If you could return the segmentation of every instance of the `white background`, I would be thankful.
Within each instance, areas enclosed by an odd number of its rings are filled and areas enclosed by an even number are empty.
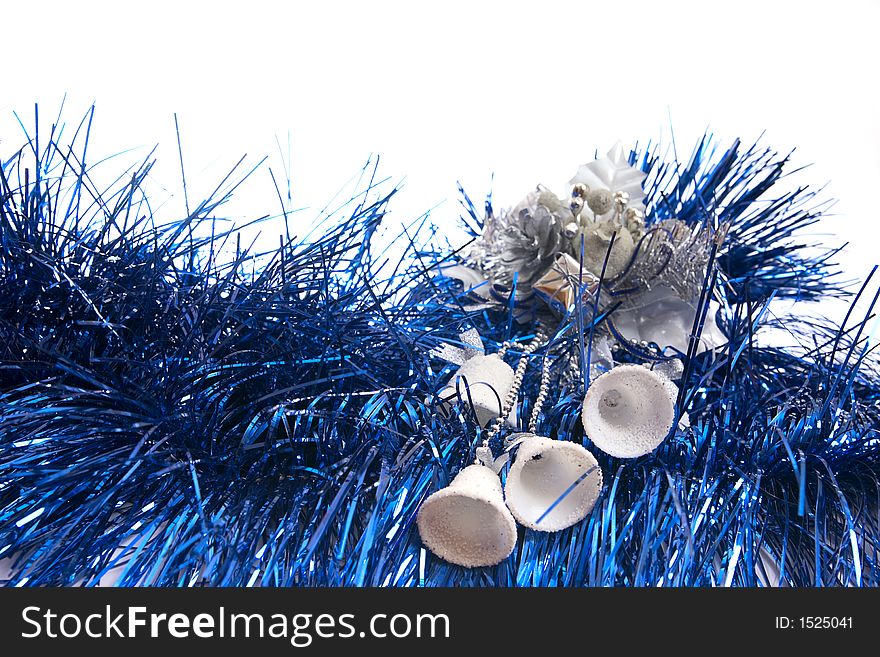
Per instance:
[[[13,110],[28,124],[36,101],[47,121],[67,93],[66,119],[74,124],[94,100],[97,108],[91,152],[107,155],[135,147],[129,161],[160,144],[153,183],[169,200],[161,211],[173,215],[181,198],[173,113],[179,114],[191,198],[209,192],[244,152],[252,163],[267,154],[277,175],[284,176],[276,138],[289,150],[294,206],[320,208],[372,153],[382,155],[381,172],[406,186],[392,208],[397,219],[408,220],[435,206],[432,219],[446,227],[458,214],[455,182],[460,179],[477,202],[492,187],[497,205],[512,205],[539,181],[560,192],[580,164],[620,139],[626,144],[658,138],[668,144],[672,125],[681,155],[708,127],[725,143],[738,136],[749,142],[766,130],[763,143],[784,152],[796,146],[795,163],[813,165],[791,182],[822,186],[839,202],[821,240],[853,242],[844,259],[848,273],[861,279],[876,259],[876,202],[880,169],[878,82],[880,3],[867,1],[811,2],[496,2],[250,2],[4,2],[0,16],[0,51],[4,60],[0,93],[0,153],[7,157],[23,140]],[[251,217],[279,210],[265,169],[245,189],[228,212]],[[313,209],[294,215],[305,226],[316,215]]]

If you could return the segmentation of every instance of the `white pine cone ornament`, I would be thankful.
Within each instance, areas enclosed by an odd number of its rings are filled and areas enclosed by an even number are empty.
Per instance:
[[[542,187],[538,187],[510,211],[498,218],[489,247],[491,252],[492,272],[495,282],[511,285],[514,274],[518,273],[518,287],[527,290],[552,266],[557,254],[568,250],[571,238],[578,228],[569,207],[553,193]]]
[[[581,245],[581,234],[583,241],[583,262],[586,270],[599,277],[604,269],[605,279],[612,279],[622,273],[629,264],[635,250],[635,239],[629,229],[613,220],[587,220],[572,243],[573,252],[579,256]]]

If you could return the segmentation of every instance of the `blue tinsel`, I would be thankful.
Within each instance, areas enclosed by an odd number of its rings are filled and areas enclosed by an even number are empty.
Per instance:
[[[497,567],[468,570],[445,563],[422,549],[413,519],[421,502],[471,461],[482,436],[465,401],[448,417],[433,408],[432,395],[451,374],[451,365],[430,356],[430,350],[475,326],[491,349],[507,339],[528,340],[535,328],[513,321],[512,310],[466,311],[460,283],[440,275],[437,265],[454,255],[423,222],[400,238],[406,252],[395,266],[383,265],[371,245],[391,195],[371,183],[309,241],[287,239],[273,253],[218,255],[236,233],[217,230],[212,218],[228,192],[206,199],[178,223],[156,227],[142,186],[151,166],[149,158],[107,190],[96,189],[84,164],[90,115],[67,145],[61,145],[57,126],[45,140],[38,133],[0,167],[0,565],[14,585],[94,585],[103,579],[124,585],[364,585],[423,586],[738,585],[877,585],[880,530],[879,376],[868,352],[866,319],[849,317],[844,327],[766,312],[773,299],[810,300],[847,294],[829,259],[835,254],[802,242],[797,232],[819,219],[822,208],[808,189],[773,194],[788,159],[756,146],[715,152],[707,136],[686,163],[662,158],[655,148],[631,152],[630,162],[648,172],[648,223],[668,218],[730,226],[705,294],[723,305],[718,320],[731,342],[721,350],[687,359],[681,399],[692,426],[649,456],[626,462],[595,451],[605,475],[606,487],[588,520],[553,535],[522,530],[515,553]],[[591,446],[578,419],[585,388],[557,380],[540,422],[542,434]],[[570,316],[551,345],[556,350],[583,350],[582,317]],[[765,345],[755,335],[781,324],[803,344],[800,350]],[[540,370],[532,367],[523,388],[520,418],[528,417]],[[482,217],[464,196],[470,230],[478,232]]]

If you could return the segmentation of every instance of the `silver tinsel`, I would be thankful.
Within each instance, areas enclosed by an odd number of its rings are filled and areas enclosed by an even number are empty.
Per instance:
[[[636,287],[642,290],[648,290],[658,286],[671,288],[682,300],[693,303],[699,297],[706,273],[712,241],[717,236],[705,226],[690,227],[675,218],[656,223],[638,243],[635,257],[619,287]]]

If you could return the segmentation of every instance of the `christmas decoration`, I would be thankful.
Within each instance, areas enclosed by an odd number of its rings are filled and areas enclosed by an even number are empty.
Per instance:
[[[506,397],[513,384],[514,378],[514,370],[496,355],[477,355],[467,360],[460,367],[449,384],[441,390],[440,397],[443,402],[448,403],[460,398],[473,406],[478,423],[484,426],[501,413],[502,400]]]
[[[422,539],[434,554],[451,563],[470,568],[495,565],[510,555],[516,544],[517,532],[513,516],[505,505],[500,482],[497,475],[488,467],[476,464],[464,468],[447,487],[431,495],[421,507],[417,517],[419,531]]]
[[[647,454],[656,449],[667,436],[675,423],[675,406],[678,390],[674,383],[656,373],[638,365],[620,365],[593,380],[587,392],[583,405],[582,419],[586,434],[596,446],[609,455],[621,458],[633,458]]]
[[[373,169],[339,212],[318,218],[301,239],[285,205],[280,244],[260,252],[224,221],[224,203],[254,172],[233,170],[210,198],[187,204],[184,215],[165,217],[149,191],[150,158],[101,186],[91,167],[89,115],[78,128],[35,126],[19,149],[4,134],[0,163],[0,577],[7,585],[245,586],[878,586],[880,451],[880,372],[869,341],[875,274],[853,289],[837,276],[835,248],[803,237],[827,207],[809,187],[788,182],[789,159],[757,145],[716,148],[708,135],[683,160],[656,147],[612,149],[607,158],[583,166],[562,197],[540,186],[509,210],[476,207],[465,194],[463,228],[433,226],[424,218],[404,231],[380,226],[394,191],[374,182]],[[839,326],[805,310],[807,301],[847,297],[853,306]]]
[[[531,434],[517,434],[511,438],[517,442],[517,454],[508,474],[504,490],[507,505],[518,522],[530,529],[549,532],[560,531],[584,519],[592,509],[599,495],[602,485],[602,473],[594,456],[582,446],[571,441],[553,440]]]

